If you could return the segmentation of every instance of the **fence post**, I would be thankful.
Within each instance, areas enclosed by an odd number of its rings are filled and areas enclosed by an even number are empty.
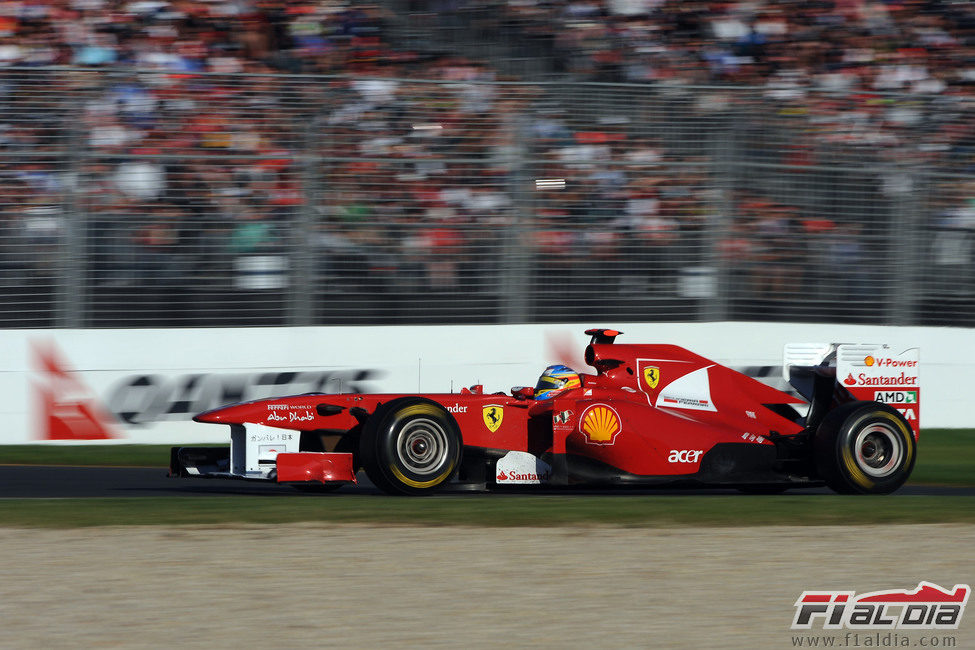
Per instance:
[[[289,243],[290,255],[292,259],[289,289],[288,326],[307,326],[313,324],[316,300],[314,262],[316,210],[322,196],[319,176],[320,158],[316,153],[316,137],[319,126],[319,118],[310,119],[303,133],[302,151],[299,156],[302,191],[302,207],[296,213]]]
[[[62,176],[61,209],[63,229],[61,250],[62,254],[56,293],[55,324],[57,328],[79,328],[85,325],[85,308],[88,297],[88,284],[86,280],[86,268],[88,231],[88,221],[79,198],[81,194],[79,186],[83,181],[82,168],[83,149],[86,145],[83,132],[81,115],[85,102],[75,95],[63,97],[62,101],[73,114],[67,121],[66,132],[65,170]]]
[[[705,234],[706,253],[710,267],[714,270],[715,295],[710,299],[701,299],[697,320],[710,322],[729,320],[731,293],[734,289],[731,279],[729,263],[728,259],[720,254],[720,243],[730,235],[734,208],[734,171],[733,166],[735,147],[735,138],[734,125],[739,122],[723,113],[722,120],[712,132],[710,172],[717,184],[719,192],[718,212],[710,222]]]
[[[527,323],[530,308],[529,271],[528,265],[529,251],[526,243],[530,235],[533,219],[533,186],[528,167],[528,144],[529,132],[527,117],[523,114],[517,114],[509,127],[514,130],[514,145],[509,163],[509,189],[511,193],[513,206],[511,226],[505,230],[502,257],[502,276],[500,280],[500,314],[502,323]]]
[[[924,176],[918,167],[909,163],[895,163],[887,168],[890,202],[892,207],[887,236],[890,251],[893,281],[886,296],[887,309],[884,315],[886,323],[890,325],[909,325],[914,323],[917,315],[916,303],[919,295],[918,269],[922,259],[919,248],[924,240],[920,225],[920,206],[919,195],[923,188]]]

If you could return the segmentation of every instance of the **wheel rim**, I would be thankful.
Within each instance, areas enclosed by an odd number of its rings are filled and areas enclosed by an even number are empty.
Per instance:
[[[874,424],[865,428],[858,433],[855,442],[856,459],[861,471],[873,477],[885,477],[896,471],[902,459],[903,453],[903,447],[899,434],[892,428],[883,424]]]
[[[428,418],[416,418],[408,422],[400,431],[397,437],[396,450],[399,462],[403,468],[414,474],[423,476],[435,473],[447,463],[449,452],[448,435],[441,424]]]

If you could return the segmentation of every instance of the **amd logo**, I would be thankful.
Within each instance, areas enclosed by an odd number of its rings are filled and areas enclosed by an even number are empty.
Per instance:
[[[874,401],[889,404],[916,404],[918,400],[917,397],[917,391],[875,391]]]

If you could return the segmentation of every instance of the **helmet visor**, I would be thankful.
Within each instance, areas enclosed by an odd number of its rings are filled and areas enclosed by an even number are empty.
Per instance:
[[[554,377],[543,375],[539,379],[535,387],[535,393],[537,394],[541,391],[546,391],[561,388],[566,382],[565,378]]]

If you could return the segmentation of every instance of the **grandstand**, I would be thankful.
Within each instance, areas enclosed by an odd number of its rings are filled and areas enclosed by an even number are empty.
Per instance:
[[[0,177],[0,327],[129,327],[687,320],[774,320],[969,325],[975,320],[972,238],[975,231],[975,31],[975,10],[966,3],[779,2],[710,4],[661,0],[563,3],[393,0],[385,4],[261,1],[119,3],[106,0],[50,1],[7,7],[0,17]]]

